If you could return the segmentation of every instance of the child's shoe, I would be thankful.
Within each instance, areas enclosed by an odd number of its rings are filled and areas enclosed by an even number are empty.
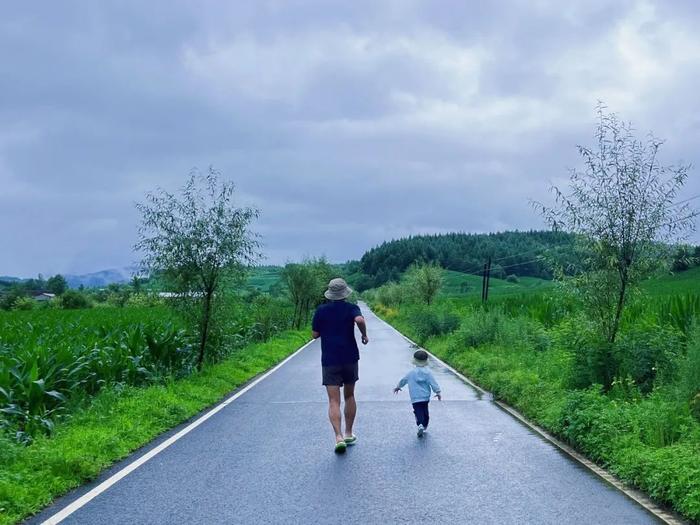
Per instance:
[[[425,430],[424,426],[421,424],[419,426],[418,424],[417,436],[420,437],[418,438],[423,437]]]

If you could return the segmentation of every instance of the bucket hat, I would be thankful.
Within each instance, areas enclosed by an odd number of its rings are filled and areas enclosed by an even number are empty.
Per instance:
[[[340,278],[334,278],[328,283],[328,288],[324,294],[325,297],[330,300],[341,300],[347,298],[352,292],[352,291],[347,284],[344,279]]]

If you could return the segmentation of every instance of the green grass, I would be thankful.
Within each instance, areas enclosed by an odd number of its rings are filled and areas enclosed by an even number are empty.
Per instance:
[[[444,270],[443,277],[443,286],[441,291],[444,295],[466,297],[481,297],[482,285],[482,278],[483,277],[450,270]],[[515,283],[511,283],[503,279],[497,279],[492,277],[490,280],[489,291],[490,296],[511,295],[546,290],[553,286],[553,282],[542,279],[533,277],[519,277],[519,282]]]
[[[652,296],[673,295],[700,294],[700,266],[689,269],[683,272],[679,272],[649,279],[642,284],[642,290]]]
[[[251,269],[247,278],[246,284],[262,292],[269,293],[271,287],[280,281],[283,268],[279,266],[262,266]]]
[[[303,344],[307,338],[307,331],[288,331],[266,342],[251,345],[237,351],[224,361],[186,378],[144,388],[126,387],[119,391],[106,390],[97,395],[89,407],[77,413],[68,421],[57,425],[52,437],[39,437],[31,446],[25,447],[0,437],[0,525],[14,523],[40,510],[55,498],[95,477],[104,469],[116,461],[122,459],[160,434],[193,416],[203,409],[217,402],[233,389],[279,362]]]
[[[152,308],[106,308],[67,311],[63,310],[16,311],[0,313],[0,407],[4,420],[0,422],[0,428],[8,427],[20,440],[29,441],[41,432],[50,432],[55,422],[66,416],[74,405],[79,404],[102,389],[117,384],[142,385],[159,381],[161,377],[187,374],[192,367],[192,343],[180,321],[166,307]]]
[[[700,294],[700,266],[681,272],[652,277],[641,284],[641,290],[651,296],[658,296]],[[481,297],[482,277],[450,270],[445,270],[443,276],[443,287],[441,291],[444,295],[466,297]],[[503,279],[492,278],[490,280],[490,296],[496,296],[546,291],[554,286],[554,282],[534,277],[519,277],[519,283],[510,283]]]

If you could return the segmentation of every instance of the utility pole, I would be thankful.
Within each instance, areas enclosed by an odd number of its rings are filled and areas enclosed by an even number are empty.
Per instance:
[[[488,299],[489,283],[490,279],[491,261],[491,257],[489,257],[487,263],[484,264],[483,272],[482,277],[482,302],[486,302]]]
[[[485,284],[485,295],[484,302],[488,301],[489,288],[490,282],[491,261],[491,257],[489,257],[487,265]]]

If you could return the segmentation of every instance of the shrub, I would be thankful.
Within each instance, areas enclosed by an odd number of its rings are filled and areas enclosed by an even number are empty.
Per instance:
[[[682,351],[680,334],[673,329],[660,327],[654,324],[643,323],[632,327],[622,334],[615,344],[613,352],[617,366],[617,375],[624,377],[631,377],[643,393],[651,392],[658,376],[670,379],[673,373],[675,364]]]
[[[437,296],[442,286],[442,278],[443,272],[439,265],[435,264],[424,264],[420,265],[416,264],[409,269],[406,274],[406,280],[416,297],[422,302],[427,305],[431,304]]]
[[[395,283],[388,283],[377,289],[375,299],[385,306],[392,307],[399,307],[408,300],[407,293],[405,286]]]
[[[463,319],[461,327],[457,333],[455,339],[456,343],[464,347],[475,347],[495,342],[498,336],[499,328],[505,318],[499,310],[490,310],[481,309],[474,312]]]
[[[156,294],[148,293],[140,293],[138,294],[131,294],[127,299],[124,306],[128,307],[132,307],[141,308],[148,307],[165,306],[165,301]]]
[[[78,291],[74,290],[68,290],[61,296],[60,301],[61,307],[64,309],[79,309],[90,308],[91,304],[88,298],[82,293]]]
[[[700,324],[691,332],[685,356],[679,359],[677,380],[675,384],[677,395],[680,401],[689,403],[690,409],[694,417],[700,421]]]
[[[34,299],[27,297],[18,297],[15,301],[11,309],[18,310],[33,310],[36,305]]]
[[[632,417],[637,420],[640,428],[640,438],[643,443],[656,448],[669,446],[677,442],[686,434],[693,423],[689,411],[688,405],[683,406],[672,400],[666,399],[659,392],[655,392],[643,401],[635,404]]]
[[[506,281],[510,283],[517,283],[519,282],[519,278],[514,274],[511,274],[506,277]]]
[[[577,389],[587,388],[593,385],[605,384],[608,380],[610,385],[616,376],[610,372],[617,369],[610,361],[610,355],[605,342],[600,340],[592,323],[581,316],[566,319],[556,327],[553,333],[559,347],[571,353],[572,357],[572,363],[567,383],[569,387]]]
[[[431,337],[448,334],[453,332],[459,328],[460,320],[458,316],[450,312],[436,312],[432,309],[423,308],[412,312],[409,320],[413,327],[413,331],[416,335],[419,344],[423,344]]]

